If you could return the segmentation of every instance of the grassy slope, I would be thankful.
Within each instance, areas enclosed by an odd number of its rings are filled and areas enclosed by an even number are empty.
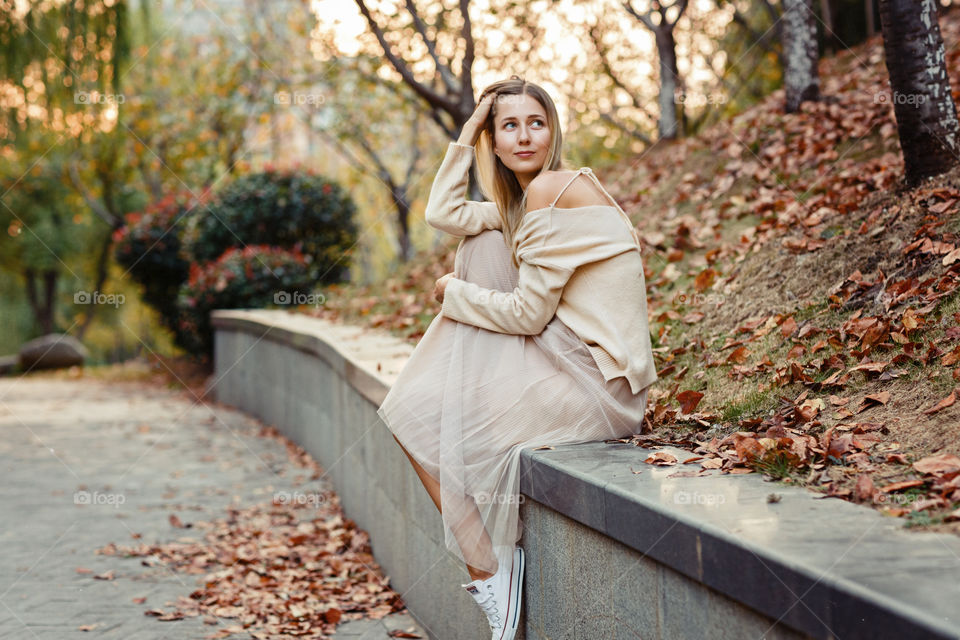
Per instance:
[[[645,240],[650,320],[660,378],[651,394],[650,438],[695,446],[691,436],[709,426],[708,435],[720,438],[733,432],[760,432],[777,423],[826,441],[840,433],[868,433],[851,453],[809,464],[766,469],[774,475],[849,499],[858,495],[854,482],[868,474],[878,486],[921,476],[908,463],[934,453],[960,453],[960,404],[923,414],[956,388],[960,372],[946,355],[958,344],[960,264],[944,265],[942,259],[957,244],[960,227],[960,168],[909,191],[901,188],[902,164],[891,104],[875,98],[889,93],[880,37],[820,63],[823,100],[788,116],[782,112],[783,91],[696,138],[656,146],[603,178],[637,224]],[[439,309],[431,294],[435,278],[452,271],[456,240],[451,239],[437,255],[421,256],[396,276],[373,287],[337,287],[328,291],[324,316],[388,329],[415,343]],[[960,46],[960,10],[940,19],[955,98],[960,98]],[[959,504],[948,499],[933,507],[904,514],[918,524],[937,524]],[[687,414],[679,410],[686,391],[704,394]],[[909,490],[916,496],[932,496],[930,482]],[[865,397],[886,392],[882,404],[864,402]],[[850,369],[862,363],[876,363],[875,371]],[[930,243],[904,251],[912,242],[927,237]]]

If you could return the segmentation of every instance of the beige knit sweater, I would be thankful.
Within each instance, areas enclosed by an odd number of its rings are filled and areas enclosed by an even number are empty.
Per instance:
[[[538,335],[555,314],[585,342],[606,380],[626,376],[634,395],[657,380],[649,333],[645,281],[640,250],[632,224],[617,204],[564,208],[552,206],[526,212],[516,235],[516,255],[520,264],[518,286],[510,293],[486,288],[452,277],[445,288],[441,313],[448,318],[496,332],[523,335]],[[503,229],[496,203],[465,200],[469,172],[474,156],[474,147],[451,142],[433,183],[425,212],[427,223],[454,236],[473,236],[486,229]]]

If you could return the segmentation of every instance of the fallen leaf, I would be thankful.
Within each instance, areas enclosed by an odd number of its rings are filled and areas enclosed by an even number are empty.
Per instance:
[[[913,468],[921,473],[938,475],[960,471],[960,457],[949,453],[940,454],[926,457],[913,463]]]
[[[854,490],[854,495],[856,500],[861,501],[871,500],[876,492],[876,489],[871,476],[867,474],[861,474],[858,478]]]
[[[686,390],[677,394],[676,398],[680,402],[682,413],[687,414],[692,413],[705,394],[691,390]]]
[[[937,405],[922,411],[923,414],[931,414],[941,410],[954,404],[956,400],[956,390],[954,390],[946,397],[939,401]]]
[[[654,453],[646,459],[644,461],[645,463],[662,466],[668,466],[677,464],[677,458],[673,455],[667,452],[659,451]]]
[[[885,391],[874,394],[866,395],[861,402],[855,413],[859,413],[878,405],[884,405],[890,400],[890,392]]]
[[[892,483],[881,488],[878,491],[886,493],[893,491],[898,491],[903,489],[915,487],[924,485],[924,481],[918,479],[916,480],[910,480]]]

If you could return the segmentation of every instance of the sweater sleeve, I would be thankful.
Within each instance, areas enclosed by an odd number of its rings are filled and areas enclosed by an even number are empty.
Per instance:
[[[475,155],[475,148],[471,145],[465,145],[451,141],[448,145],[447,151],[432,185],[425,211],[426,222],[433,227],[455,236],[472,236],[488,229],[502,230],[501,218],[496,203],[465,200],[468,185],[469,171]]]
[[[534,263],[520,259],[518,284],[512,293],[485,288],[468,281],[452,278],[446,284],[441,311],[446,317],[492,331],[518,335],[538,335],[556,313],[563,289],[573,271],[545,262]]]

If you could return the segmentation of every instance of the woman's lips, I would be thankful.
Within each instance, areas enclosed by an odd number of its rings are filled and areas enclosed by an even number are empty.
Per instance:
[[[531,156],[535,154],[532,150],[527,152],[519,152],[515,154],[521,157],[526,158]]]

